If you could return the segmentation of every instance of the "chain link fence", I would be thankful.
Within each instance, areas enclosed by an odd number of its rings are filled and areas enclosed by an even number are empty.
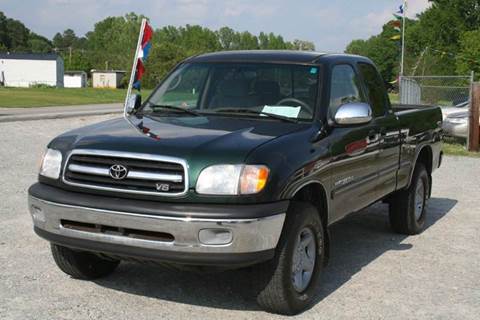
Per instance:
[[[407,104],[434,105],[444,107],[452,107],[469,101],[470,99],[471,84],[473,83],[473,74],[468,76],[402,76],[400,79],[400,103]]]
[[[471,106],[471,92],[474,79],[474,74],[467,76],[404,76],[400,77],[400,104],[430,105],[437,106],[442,108],[443,122],[443,130],[447,141],[466,145],[469,134],[469,117]]]

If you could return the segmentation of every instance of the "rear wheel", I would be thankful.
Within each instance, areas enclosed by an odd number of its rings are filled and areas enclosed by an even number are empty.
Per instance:
[[[395,232],[410,235],[418,234],[423,231],[426,218],[426,207],[430,189],[430,178],[426,169],[422,163],[418,163],[415,168],[410,187],[404,190],[399,191],[390,199],[389,216],[391,225]]]
[[[259,266],[261,278],[259,280],[262,286],[257,296],[257,303],[266,310],[271,312],[290,315],[299,313],[309,307],[313,302],[319,286],[321,272],[325,256],[324,232],[318,211],[309,203],[294,202],[289,209],[282,234],[277,247],[277,251],[274,259]]]
[[[54,260],[59,268],[65,273],[77,279],[90,280],[100,278],[109,275],[116,269],[120,262],[117,260],[104,259],[92,253],[81,251],[77,251],[69,248],[54,244],[51,244],[51,250]]]

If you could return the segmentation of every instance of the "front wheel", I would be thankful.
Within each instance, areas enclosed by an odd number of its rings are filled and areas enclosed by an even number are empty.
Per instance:
[[[65,273],[77,279],[90,280],[100,278],[109,275],[116,269],[120,262],[121,261],[110,259],[105,259],[92,253],[81,251],[77,251],[69,248],[54,244],[51,244],[51,250],[54,260],[59,268]]]
[[[418,234],[423,231],[425,225],[426,215],[426,207],[430,189],[430,179],[427,171],[425,167],[422,163],[418,163],[415,168],[410,187],[404,190],[399,191],[390,198],[389,212],[390,224],[395,232],[408,235],[413,235]]]
[[[261,278],[262,287],[257,296],[257,303],[266,310],[271,312],[289,315],[296,314],[306,309],[313,303],[320,281],[320,274],[323,267],[325,255],[324,232],[319,213],[316,208],[307,203],[294,202],[289,209],[282,234],[279,241],[276,254],[274,259],[259,266]]]

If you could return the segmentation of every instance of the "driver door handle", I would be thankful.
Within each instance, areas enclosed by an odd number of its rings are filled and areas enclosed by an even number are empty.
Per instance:
[[[375,130],[370,130],[368,134],[367,141],[369,143],[373,143],[378,142],[380,138],[380,134]]]

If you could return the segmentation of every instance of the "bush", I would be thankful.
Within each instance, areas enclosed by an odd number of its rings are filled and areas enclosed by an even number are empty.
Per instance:
[[[54,86],[42,83],[37,83],[33,84],[30,84],[29,87],[32,88],[50,88],[52,89],[57,87],[55,86]]]

